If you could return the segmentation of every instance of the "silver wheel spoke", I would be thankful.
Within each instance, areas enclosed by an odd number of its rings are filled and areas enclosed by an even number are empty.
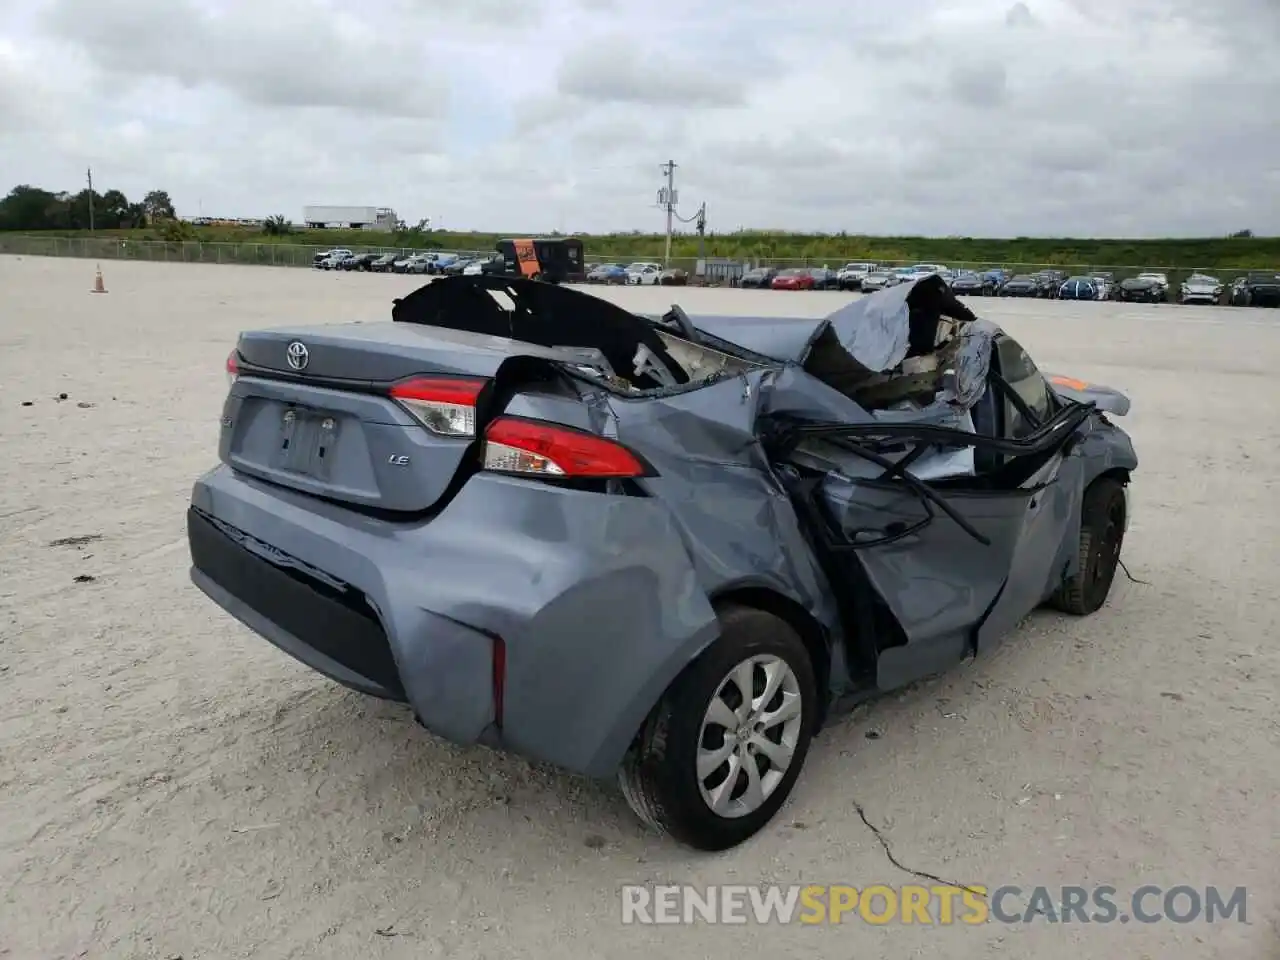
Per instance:
[[[753,710],[760,710],[764,708],[772,701],[785,678],[789,675],[789,669],[783,661],[776,660],[771,663],[765,665],[764,670],[766,677],[766,684],[763,694],[753,702]]]
[[[754,758],[748,755],[743,763],[742,767],[746,774],[747,786],[739,801],[746,811],[753,811],[763,804],[766,798],[761,781],[760,773]]]
[[[739,721],[734,711],[717,695],[712,701],[703,722],[715,724],[728,730],[732,730],[737,726]]]
[[[697,773],[699,780],[703,781],[723,765],[735,751],[736,742],[727,737],[723,746],[713,750],[708,749],[700,751],[697,760]]]
[[[788,768],[793,756],[793,748],[785,743],[776,743],[768,738],[760,735],[754,735],[749,742],[759,753],[763,754],[779,772],[783,772]]]
[[[760,722],[765,729],[769,729],[780,723],[799,717],[802,712],[802,703],[798,694],[784,693],[782,705],[775,711],[763,714],[760,718]]]
[[[752,708],[754,683],[754,675],[755,665],[753,661],[749,660],[739,665],[733,675],[733,680],[742,695],[742,702],[735,712],[739,721],[745,720],[749,715]]]
[[[711,806],[714,812],[722,815],[727,812],[732,794],[738,779],[738,775],[742,766],[740,756],[735,752],[729,757],[729,773],[725,780],[710,792]]]

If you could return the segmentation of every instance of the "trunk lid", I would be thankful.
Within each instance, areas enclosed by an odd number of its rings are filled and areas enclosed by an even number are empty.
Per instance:
[[[298,491],[368,508],[420,514],[440,505],[478,466],[477,436],[528,389],[560,391],[571,407],[584,405],[580,391],[558,372],[590,371],[601,385],[634,397],[689,388],[762,365],[675,336],[609,302],[569,288],[517,278],[478,276],[437,280],[394,302],[391,321],[283,328],[242,333],[228,370],[235,375],[223,414],[219,456],[233,469]],[[559,406],[549,420],[576,420],[578,411]]]
[[[435,433],[391,395],[393,386],[423,378],[477,392],[474,432],[481,432],[486,404],[503,363],[515,357],[540,357],[568,364],[590,364],[596,351],[545,347],[495,336],[412,324],[383,322],[287,328],[243,333],[237,345],[237,375],[224,405],[219,448],[220,459],[237,471],[306,493],[367,508],[400,512],[426,512],[441,499],[467,463],[476,437]]]

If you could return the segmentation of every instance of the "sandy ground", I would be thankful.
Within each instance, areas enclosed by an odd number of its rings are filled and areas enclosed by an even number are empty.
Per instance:
[[[1274,412],[1280,405],[1280,313],[1265,311],[992,300],[978,306],[1024,341],[1045,368],[1116,384],[1134,397],[1130,426],[1142,458],[1125,558],[1139,584],[1119,580],[1107,608],[1088,620],[1039,613],[993,656],[845,716],[819,737],[791,804],[759,838],[723,856],[695,855],[642,831],[611,787],[431,737],[401,709],[345,691],[292,661],[217,610],[188,583],[183,515],[192,479],[212,463],[224,387],[223,360],[242,327],[382,316],[413,279],[262,268],[105,263],[108,296],[90,296],[91,261],[0,257],[0,956],[11,958],[562,957],[860,957],[1280,957],[1280,725],[1276,722],[1280,463]],[[627,882],[911,884],[858,815],[858,803],[905,866],[969,883],[1062,884],[1249,886],[1248,923],[1084,926],[874,927],[853,919],[839,928],[622,927],[618,886]],[[673,294],[692,312],[824,314],[843,295],[693,290]],[[612,290],[619,302],[655,310],[672,301],[672,290]]]

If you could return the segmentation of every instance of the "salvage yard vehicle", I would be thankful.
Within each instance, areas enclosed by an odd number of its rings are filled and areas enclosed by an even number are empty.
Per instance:
[[[807,268],[788,268],[780,271],[771,282],[771,289],[778,290],[813,290],[815,286],[815,279],[813,273]]]
[[[429,259],[425,261],[424,273],[432,275],[442,275],[452,266],[464,258],[457,254],[447,253],[440,253],[433,256],[428,254]]]
[[[896,285],[901,281],[898,273],[887,268],[879,268],[872,271],[862,278],[860,286],[862,292],[867,293],[875,292]]]
[[[552,283],[585,282],[587,271],[582,240],[576,238],[554,237],[533,237],[501,240],[496,244],[496,250],[505,260],[505,272],[511,275]]]
[[[813,280],[812,290],[834,290],[839,289],[839,282],[837,272],[832,270],[828,266],[820,267],[806,268]]]
[[[991,268],[982,273],[983,279],[989,283],[993,292],[998,292],[999,288],[1008,280],[1010,275],[1003,268]]]
[[[849,291],[856,291],[861,289],[862,280],[869,274],[879,269],[879,264],[868,262],[852,262],[837,270],[837,276],[839,289]]]
[[[1138,276],[1122,279],[1116,288],[1116,299],[1123,302],[1150,303],[1163,303],[1167,301],[1167,280],[1162,279],[1161,275],[1147,274],[1139,274]]]
[[[740,281],[740,286],[744,288],[767,289],[771,287],[773,279],[777,276],[778,271],[774,268],[768,267],[756,267],[744,273]]]
[[[417,253],[395,260],[392,265],[391,272],[401,274],[425,273],[429,264],[433,261],[435,255],[428,253]]]
[[[346,249],[336,249],[331,251],[322,259],[316,262],[314,266],[324,270],[334,270],[341,269],[346,262],[354,258],[355,254],[351,251]]]
[[[663,269],[661,264],[650,262],[635,262],[627,266],[628,281],[629,285],[657,285]]]
[[[1063,271],[1051,269],[1046,269],[1031,275],[1039,282],[1041,289],[1041,296],[1048,299],[1057,299],[1061,288],[1067,277]]]
[[[1192,275],[1180,285],[1178,300],[1179,304],[1190,304],[1194,303],[1217,304],[1221,301],[1225,287],[1220,279],[1208,275],[1196,273]]]
[[[502,274],[507,272],[507,263],[502,254],[495,253],[483,258],[478,258],[467,265],[461,272],[465,275],[490,274]]]
[[[581,290],[501,275],[437,280],[394,302],[390,321],[244,331],[229,357],[217,465],[195,481],[187,519],[192,581],[222,608],[302,663],[354,690],[408,704],[425,728],[457,744],[482,743],[595,777],[615,777],[640,818],[698,849],[727,849],[765,827],[792,791],[815,732],[835,709],[989,652],[1042,602],[1075,615],[1097,612],[1110,594],[1128,521],[1127,486],[1138,461],[1129,438],[1109,417],[1127,414],[1130,400],[1116,390],[1042,373],[1017,341],[967,309],[936,276],[867,295],[820,319],[636,314]]]
[[[908,280],[917,280],[933,274],[938,274],[947,273],[948,269],[945,265],[937,264],[923,263],[904,268],[903,277]]]
[[[958,295],[971,295],[986,296],[995,293],[995,284],[983,276],[972,270],[960,270],[954,275],[949,284],[953,292]]]
[[[591,268],[588,272],[585,279],[587,283],[619,284],[624,285],[628,282],[628,275],[625,267],[620,264],[600,264]]]
[[[1026,274],[1014,276],[1000,287],[998,293],[1002,297],[1039,298],[1044,295],[1044,288],[1039,278]]]
[[[1057,295],[1057,299],[1066,300],[1084,300],[1095,301],[1100,299],[1098,282],[1095,278],[1088,276],[1073,276],[1068,278],[1060,285]]]
[[[1230,297],[1231,305],[1241,306],[1280,307],[1280,272],[1253,271],[1243,277],[1237,278],[1233,285]]]
[[[313,267],[323,269],[330,269],[324,265],[326,262],[337,261],[349,256],[353,256],[352,250],[345,248],[333,248],[333,249],[316,252],[313,256]]]
[[[380,254],[373,252],[365,252],[360,254],[350,256],[341,261],[338,265],[339,268],[346,271],[358,271],[367,272],[372,270],[372,264],[380,258]]]

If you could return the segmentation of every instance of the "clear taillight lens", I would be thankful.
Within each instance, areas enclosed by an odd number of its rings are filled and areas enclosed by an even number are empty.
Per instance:
[[[228,384],[228,388],[235,383],[238,376],[238,356],[236,350],[232,350],[227,358],[225,367]]]
[[[463,438],[476,436],[476,403],[488,380],[473,378],[419,377],[394,385],[390,391],[390,396],[427,429],[438,435]]]

